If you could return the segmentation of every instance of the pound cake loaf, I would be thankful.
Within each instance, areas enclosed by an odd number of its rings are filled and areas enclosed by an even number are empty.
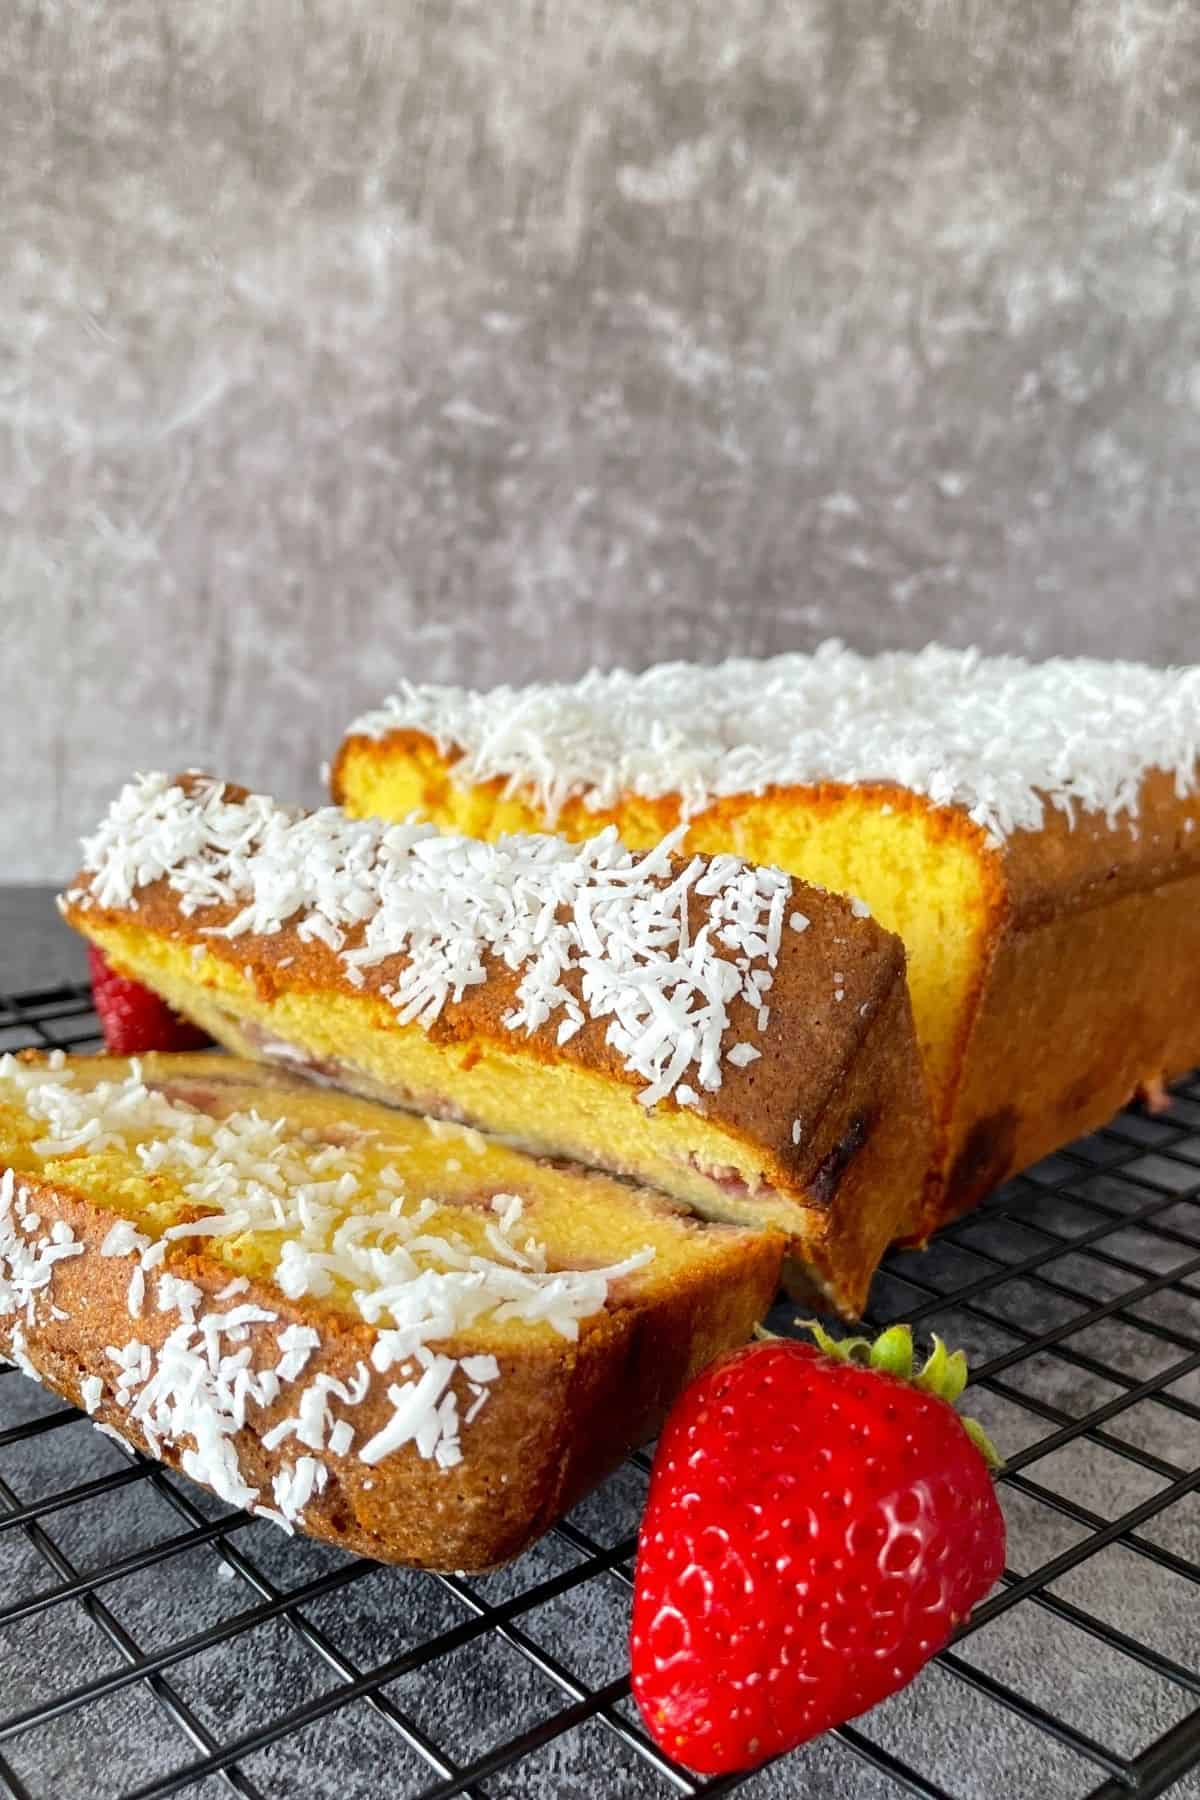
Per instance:
[[[468,1130],[322,1090],[280,1071],[214,1054],[66,1059],[57,1051],[48,1060],[0,1058],[0,1354],[87,1411],[96,1424],[211,1488],[225,1501],[385,1562],[478,1571],[515,1556],[659,1425],[679,1389],[718,1353],[745,1340],[775,1294],[783,1243],[779,1234],[697,1222],[665,1198],[601,1175],[539,1162]]]
[[[830,643],[813,654],[590,675],[576,684],[476,691],[404,684],[390,701],[352,726],[333,764],[333,795],[353,816],[420,817],[481,836],[549,827],[576,838],[614,823],[626,843],[644,847],[685,821],[684,850],[734,853],[861,897],[906,946],[914,1014],[934,1107],[936,1142],[921,1238],[1013,1172],[1109,1118],[1136,1089],[1192,1066],[1200,1055],[1200,800],[1200,670],[1161,671],[1127,663],[1063,660],[1037,664],[939,648],[867,658]]]
[[[537,1153],[566,1157],[651,1185],[709,1217],[776,1226],[788,1236],[791,1285],[850,1317],[862,1308],[871,1274],[888,1241],[917,1229],[931,1132],[899,943],[852,904],[731,856],[677,858],[670,838],[643,856],[627,851],[611,830],[579,846],[548,835],[507,837],[494,844],[439,833],[430,825],[353,821],[333,808],[305,814],[196,774],[174,782],[159,774],[129,784],[84,850],[84,868],[64,902],[65,915],[122,970],[144,983],[237,1054],[278,1060],[320,1080],[504,1135]]]

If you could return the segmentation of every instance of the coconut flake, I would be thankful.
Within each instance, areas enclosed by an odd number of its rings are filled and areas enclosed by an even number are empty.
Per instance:
[[[388,1398],[393,1408],[392,1418],[360,1449],[359,1460],[373,1466],[407,1443],[415,1442],[422,1455],[432,1458],[445,1431],[444,1417],[439,1411],[439,1403],[448,1390],[454,1367],[453,1360],[444,1356],[435,1356],[418,1381],[388,1386]]]
[[[348,1455],[352,1447],[355,1434],[353,1427],[344,1419],[335,1422],[329,1433],[328,1446],[330,1453],[340,1458]]]
[[[466,1357],[462,1359],[461,1366],[464,1373],[472,1383],[485,1384],[495,1381],[499,1376],[499,1365],[494,1355],[487,1354]]]
[[[56,1263],[84,1253],[85,1246],[75,1241],[73,1231],[65,1221],[57,1221],[50,1233],[40,1233],[41,1218],[32,1209],[30,1192],[19,1184],[13,1170],[7,1167],[0,1176],[0,1317],[23,1311],[27,1322],[32,1325],[37,1300],[50,1289]]]
[[[127,1309],[131,1317],[137,1317],[141,1314],[145,1291],[145,1274],[140,1264],[135,1266],[132,1272],[127,1293]]]
[[[476,1155],[485,1154],[487,1147],[487,1139],[480,1131],[454,1120],[426,1117],[425,1124],[431,1135],[437,1139],[461,1142]]]
[[[191,1237],[210,1235],[235,1235],[244,1231],[250,1226],[251,1218],[249,1212],[239,1211],[227,1214],[214,1214],[192,1221],[182,1222],[169,1227],[163,1233],[164,1238],[171,1241]]]
[[[144,1251],[150,1244],[152,1239],[137,1230],[129,1220],[123,1218],[116,1221],[107,1233],[100,1246],[100,1255],[105,1258],[123,1256]]]
[[[293,1380],[302,1372],[312,1353],[320,1347],[320,1335],[314,1328],[293,1324],[279,1334],[278,1342],[282,1354],[275,1371],[283,1381]]]
[[[274,1476],[272,1488],[279,1512],[289,1524],[299,1523],[304,1509],[314,1495],[324,1491],[328,1473],[324,1465],[311,1456],[301,1456],[293,1467],[287,1466]]]

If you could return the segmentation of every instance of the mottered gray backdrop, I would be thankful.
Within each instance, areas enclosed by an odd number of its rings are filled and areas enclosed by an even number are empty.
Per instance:
[[[940,638],[994,648],[1200,658],[1197,496],[1200,471],[1200,10],[1187,0],[641,0],[258,0],[7,0],[0,12],[0,644],[5,684],[0,864],[5,879],[61,877],[112,788],[134,767],[202,764],[304,799],[345,720],[401,674],[475,682],[580,673],[587,665],[807,646],[832,632],[866,648]]]

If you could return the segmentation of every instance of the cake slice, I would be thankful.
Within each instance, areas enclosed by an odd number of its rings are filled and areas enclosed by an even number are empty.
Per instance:
[[[420,817],[483,837],[550,827],[575,839],[613,823],[630,846],[646,846],[686,821],[685,851],[737,854],[862,898],[905,943],[914,1014],[933,1105],[936,1136],[927,1208],[917,1238],[972,1204],[1009,1174],[1107,1120],[1138,1088],[1193,1066],[1200,1055],[1200,672],[1071,659],[1037,664],[939,648],[869,658],[829,643],[814,654],[591,675],[576,683],[491,691],[404,684],[389,702],[352,725],[333,764],[333,795],[353,816]]]
[[[746,1339],[775,1294],[783,1244],[779,1234],[697,1222],[662,1197],[595,1173],[539,1162],[469,1131],[314,1087],[281,1071],[212,1054],[66,1059],[58,1051],[49,1060],[0,1058],[0,1353],[89,1413],[98,1425],[208,1486],[224,1500],[381,1560],[447,1569],[480,1570],[514,1556],[657,1427],[679,1389],[717,1353]]]
[[[837,1311],[856,1315],[886,1243],[917,1228],[930,1132],[899,942],[862,915],[866,909],[730,857],[678,859],[669,841],[635,857],[609,832],[578,847],[549,836],[509,837],[494,845],[437,833],[431,826],[352,822],[334,808],[306,815],[204,777],[145,777],[126,788],[85,850],[84,870],[64,900],[66,917],[126,971],[237,1053],[276,1060],[345,1088],[502,1134],[539,1154],[563,1156],[652,1186],[710,1217],[775,1226],[787,1235],[793,1283]]]

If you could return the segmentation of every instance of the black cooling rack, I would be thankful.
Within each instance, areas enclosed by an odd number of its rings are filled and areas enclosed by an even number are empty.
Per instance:
[[[1017,1797],[1200,1794],[1200,1077],[1176,1083],[1167,1112],[1132,1111],[1007,1185],[924,1254],[891,1255],[873,1290],[872,1324],[904,1318],[966,1346],[973,1359],[972,1405],[1009,1452],[1001,1489],[1010,1530],[1010,1568],[948,1650],[908,1690],[867,1717],[746,1779],[701,1782],[669,1763],[645,1737],[629,1697],[625,1650],[636,1527],[650,1462],[640,1454],[514,1566],[483,1579],[419,1575],[348,1557],[247,1518],[92,1430],[82,1417],[11,1370],[0,1381],[0,1787],[22,1800],[219,1795],[537,1799],[742,1794],[746,1800]],[[97,1035],[86,989],[72,986],[0,997],[0,1046],[92,1047]]]

